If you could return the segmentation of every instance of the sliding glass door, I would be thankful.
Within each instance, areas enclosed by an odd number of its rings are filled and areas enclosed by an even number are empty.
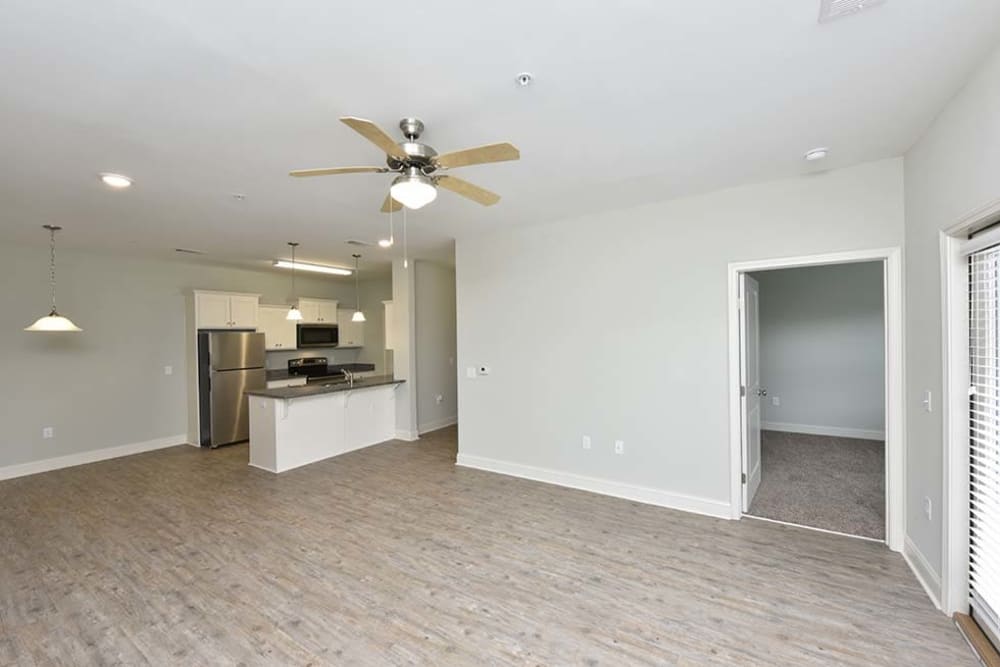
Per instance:
[[[993,246],[969,255],[970,413],[970,602],[973,617],[996,644],[1000,645],[1000,515],[1000,246]]]

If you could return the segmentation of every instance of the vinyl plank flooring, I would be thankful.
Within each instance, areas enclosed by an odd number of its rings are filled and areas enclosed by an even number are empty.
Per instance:
[[[580,664],[599,665],[976,665],[974,657],[948,619],[933,607],[901,558],[881,545],[762,522],[718,520],[454,466],[457,431],[445,428],[414,443],[390,442],[276,476],[248,467],[245,445],[210,451],[179,447],[0,483],[0,663],[23,665],[151,664],[190,665]]]

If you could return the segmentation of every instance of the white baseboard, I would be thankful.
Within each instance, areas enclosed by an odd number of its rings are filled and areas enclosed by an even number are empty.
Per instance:
[[[415,441],[419,439],[419,431],[411,431],[407,430],[397,429],[395,432],[395,439],[410,442]]]
[[[774,422],[762,422],[761,426],[762,430],[830,436],[885,441],[885,435],[884,430],[875,430],[846,428],[842,427],[809,425]]]
[[[905,536],[902,555],[921,584],[937,609],[941,610],[940,596],[941,586],[940,578],[934,571],[923,554],[911,540],[909,536]]]
[[[0,480],[24,476],[111,459],[178,445],[186,444],[187,439],[186,435],[182,434],[142,442],[88,451],[19,464],[0,467]]]
[[[724,519],[733,519],[731,507],[729,503],[675,493],[639,486],[549,469],[525,465],[465,454],[460,452],[457,457],[456,465],[572,488],[677,510],[686,511]]]
[[[457,424],[457,416],[451,416],[440,419],[431,421],[424,424],[418,425],[418,430],[419,434],[427,433],[451,426]]]

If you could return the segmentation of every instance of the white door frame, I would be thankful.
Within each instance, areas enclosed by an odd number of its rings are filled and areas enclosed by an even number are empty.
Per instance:
[[[1000,199],[964,216],[954,224],[940,233],[942,317],[943,377],[942,397],[943,469],[942,494],[942,567],[940,605],[945,614],[969,613],[969,429],[968,272],[966,253],[972,244],[965,240],[971,230],[1000,220]],[[974,240],[978,245],[1000,243],[1000,230],[993,230]]]
[[[886,476],[886,544],[894,551],[903,551],[905,508],[905,464],[903,402],[903,362],[902,317],[903,299],[901,253],[898,247],[730,263],[728,267],[729,349],[730,467],[731,484],[730,499],[732,518],[739,519],[742,515],[742,464],[740,378],[739,293],[739,274],[765,270],[874,261],[882,261],[884,266],[885,370]]]

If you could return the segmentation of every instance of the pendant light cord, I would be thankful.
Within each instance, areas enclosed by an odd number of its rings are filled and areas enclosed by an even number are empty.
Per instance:
[[[299,244],[290,242],[289,244],[292,250],[292,294],[293,308],[296,295],[296,269],[295,256],[296,246]]]
[[[354,254],[355,262],[355,272],[356,294],[356,312],[360,312],[359,284],[359,264],[360,254]]]

